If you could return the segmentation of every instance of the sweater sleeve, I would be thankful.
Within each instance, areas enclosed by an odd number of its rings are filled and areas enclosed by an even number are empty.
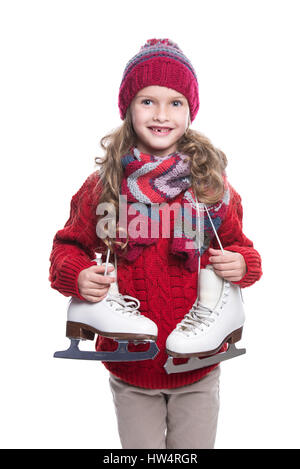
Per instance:
[[[95,257],[95,249],[99,247],[101,240],[97,237],[96,230],[96,207],[93,202],[93,198],[95,195],[95,187],[98,180],[98,172],[94,171],[86,180],[76,194],[72,197],[70,207],[70,215],[63,229],[59,230],[54,236],[52,249],[49,260],[50,260],[49,280],[53,289],[55,289],[65,296],[74,296],[84,301],[84,299],[79,292],[77,280],[80,272],[84,269],[97,264],[93,260]]]
[[[240,253],[244,258],[247,270],[243,278],[239,281],[233,283],[238,285],[242,288],[250,286],[260,279],[262,275],[261,257],[257,250],[254,247],[253,242],[243,234],[243,209],[240,195],[230,185],[230,195],[231,199],[226,218],[225,223],[221,225],[219,232],[219,236],[225,250]],[[215,248],[220,248],[216,244],[216,240],[214,240]]]

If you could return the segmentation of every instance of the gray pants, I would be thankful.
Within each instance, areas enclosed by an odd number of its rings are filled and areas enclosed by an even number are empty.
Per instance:
[[[220,365],[201,380],[193,384],[172,389],[148,389],[132,386],[110,374],[109,381],[113,396],[118,424],[119,435],[123,449],[138,449],[142,448],[161,449],[213,449],[215,441],[219,408],[219,385]]]

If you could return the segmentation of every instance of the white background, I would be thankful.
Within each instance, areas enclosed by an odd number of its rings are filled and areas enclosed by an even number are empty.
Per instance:
[[[299,279],[299,82],[299,18],[297,1],[233,1],[119,1],[81,0],[21,1],[0,2],[1,75],[0,98],[1,126],[1,398],[1,448],[120,448],[116,419],[106,370],[101,363],[53,359],[53,351],[66,348],[65,327],[67,298],[50,288],[48,280],[49,258],[54,235],[68,219],[71,198],[94,168],[94,157],[102,155],[98,140],[105,134],[121,124],[117,103],[118,90],[125,64],[149,38],[167,37],[176,42],[193,63],[199,79],[200,110],[191,127],[202,132],[227,154],[229,162],[227,173],[230,181],[242,196],[244,211],[244,230],[262,256],[264,276],[257,284],[243,290],[247,314],[243,338],[239,345],[247,347],[247,355],[222,364],[221,387],[221,403],[216,448],[299,448]]]

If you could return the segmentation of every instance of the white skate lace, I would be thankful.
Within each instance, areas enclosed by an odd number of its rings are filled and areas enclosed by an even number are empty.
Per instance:
[[[107,295],[107,300],[110,304],[115,303],[121,307],[115,307],[115,311],[121,311],[123,314],[131,316],[142,316],[139,310],[140,305],[140,301],[136,298],[129,295],[124,295],[119,292],[118,293],[114,292],[114,293],[109,292]],[[107,270],[110,254],[110,249],[108,249],[107,255],[104,275],[107,275]],[[115,269],[117,272],[117,263],[115,257]],[[101,260],[101,254],[100,257]]]
[[[187,335],[191,332],[196,333],[195,328],[203,330],[203,325],[208,326],[215,320],[212,316],[214,310],[207,307],[200,303],[199,299],[193,306],[189,312],[189,313],[185,315],[182,321],[178,325],[177,323],[176,329],[179,330]]]
[[[184,333],[188,334],[191,332],[196,333],[194,329],[197,328],[203,330],[203,325],[208,326],[215,321],[216,317],[220,315],[220,310],[222,309],[224,304],[226,304],[229,293],[230,286],[230,282],[226,281],[224,283],[224,289],[222,295],[222,299],[219,307],[213,308],[213,309],[203,305],[198,298],[190,310],[188,314],[186,314],[181,322],[177,324],[176,329]]]
[[[141,313],[138,311],[140,306],[140,302],[138,299],[128,295],[123,295],[120,293],[114,293],[112,294],[108,293],[107,297],[107,301],[116,303],[121,306],[119,307],[114,308],[118,311],[122,311],[125,315],[130,315],[141,316]],[[130,301],[126,301],[126,299],[128,300]]]

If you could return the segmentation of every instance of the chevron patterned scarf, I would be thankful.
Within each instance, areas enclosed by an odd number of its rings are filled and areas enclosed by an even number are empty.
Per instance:
[[[202,208],[201,212],[197,211],[196,200],[191,186],[190,167],[190,160],[186,155],[176,152],[164,157],[160,157],[140,152],[137,147],[132,147],[128,153],[122,157],[123,175],[120,196],[120,215],[119,224],[122,233],[129,233],[129,240],[126,251],[116,246],[116,254],[130,261],[135,260],[141,253],[145,247],[157,242],[159,237],[170,238],[169,248],[172,253],[183,258],[185,267],[191,271],[196,271],[198,264],[198,257],[207,249],[214,234],[212,227],[203,205],[199,203],[198,207]],[[226,214],[229,201],[229,190],[225,173],[224,180],[225,189],[223,198],[215,204],[207,205],[214,227],[218,230]],[[126,237],[119,233],[115,240],[124,242]],[[202,234],[200,252],[199,248],[199,242],[200,230]]]

